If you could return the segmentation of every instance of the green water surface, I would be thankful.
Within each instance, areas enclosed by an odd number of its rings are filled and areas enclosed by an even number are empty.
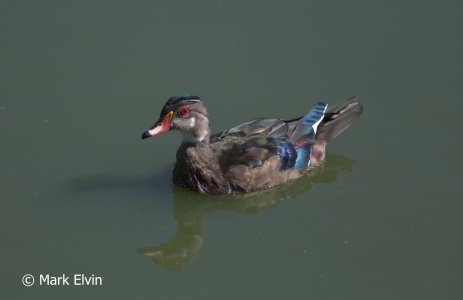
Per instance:
[[[461,160],[462,147],[461,128],[463,61],[463,3],[456,1],[218,1],[43,1],[3,1],[0,5],[0,257],[0,299],[463,299],[463,202]],[[258,117],[292,118],[304,114],[319,100],[334,104],[357,93],[365,108],[361,119],[329,145],[326,164],[300,180],[265,192],[228,198],[203,196],[173,187],[170,178],[180,134],[172,132],[142,142],[140,134],[155,122],[167,97],[185,92],[201,95],[207,106],[213,133]],[[55,277],[70,276],[69,285],[53,286],[40,281],[40,275]],[[101,284],[82,286],[73,283],[75,274],[101,279]],[[33,286],[25,288],[21,279],[28,273],[36,279]]]

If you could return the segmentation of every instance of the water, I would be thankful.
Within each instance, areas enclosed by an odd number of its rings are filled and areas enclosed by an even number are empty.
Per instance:
[[[278,299],[284,298],[345,299],[462,299],[463,264],[461,164],[461,122],[462,36],[461,3],[455,1],[408,3],[399,2],[333,1],[247,3],[238,1],[193,3],[106,1],[4,1],[0,6],[0,99],[1,295],[2,299],[77,299],[88,298],[135,299]],[[290,118],[306,113],[318,99],[333,104],[357,93],[366,109],[356,124],[329,145],[326,165],[311,176],[267,192],[226,198],[201,196],[172,187],[169,179],[180,137],[174,132],[142,142],[139,135],[156,120],[167,97],[184,92],[198,94],[206,101],[213,133],[260,116]],[[69,276],[70,286],[40,286],[40,275]],[[102,286],[75,286],[72,281],[75,274],[102,279]],[[37,279],[32,287],[24,287],[20,280],[28,273]]]

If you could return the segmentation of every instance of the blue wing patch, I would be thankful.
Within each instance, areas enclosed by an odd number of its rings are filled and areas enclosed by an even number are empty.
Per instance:
[[[296,162],[298,155],[294,147],[290,142],[285,139],[283,139],[278,142],[278,149],[277,153],[280,159],[282,165],[281,166],[281,172],[283,172],[290,168],[293,168]]]
[[[277,153],[282,163],[281,170],[283,172],[290,168],[295,168],[301,171],[306,170],[310,162],[312,146],[314,144],[316,131],[318,126],[322,120],[328,104],[318,102],[309,112],[308,114],[299,120],[293,133],[291,141],[284,139],[279,140],[277,147],[278,151]]]
[[[322,102],[318,102],[310,111],[307,115],[300,119],[298,123],[299,124],[307,125],[312,127],[315,133],[318,126],[324,116],[324,113],[328,105]]]
[[[304,125],[300,126],[296,129],[298,137],[294,144],[296,150],[297,156],[294,167],[299,170],[304,171],[308,166],[310,162],[310,158],[311,154],[312,146],[315,141],[315,136],[317,128],[319,124],[323,118],[328,105],[322,102],[318,102],[310,111],[308,114],[299,120],[298,125]]]
[[[311,151],[311,145],[307,145],[309,146],[302,147],[296,150],[297,154],[297,160],[296,158],[295,168],[301,171],[302,171],[306,170],[310,161]]]

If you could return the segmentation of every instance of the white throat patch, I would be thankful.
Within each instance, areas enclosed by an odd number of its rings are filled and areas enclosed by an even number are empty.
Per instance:
[[[182,135],[182,139],[184,142],[197,143],[198,143],[204,140],[207,134],[207,132],[202,132],[199,136],[195,136],[192,132],[188,131],[182,131],[184,130],[180,131]]]
[[[200,132],[199,136],[195,136],[191,131],[183,130],[181,132],[182,136],[182,140],[186,142],[194,143],[198,143],[204,140],[207,135],[207,131]],[[194,128],[196,123],[196,120],[193,116],[190,120],[190,123],[189,128],[193,129]]]

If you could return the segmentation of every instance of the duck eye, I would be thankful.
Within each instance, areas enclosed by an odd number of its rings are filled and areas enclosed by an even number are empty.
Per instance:
[[[179,114],[183,116],[187,116],[189,113],[189,109],[186,107],[181,107],[178,111]]]

